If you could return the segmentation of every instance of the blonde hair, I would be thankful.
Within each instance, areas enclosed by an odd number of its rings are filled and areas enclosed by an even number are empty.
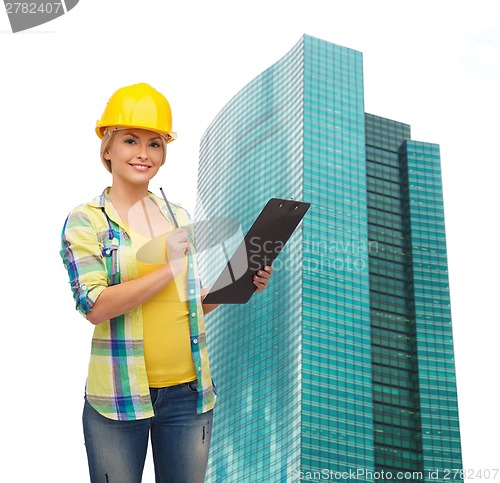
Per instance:
[[[111,146],[114,137],[114,133],[120,129],[116,128],[112,128],[104,130],[104,135],[101,140],[100,154],[101,160],[105,168],[111,173],[111,161],[104,158],[104,156]],[[162,159],[161,166],[165,163],[166,157],[166,149],[168,140],[164,134],[158,133],[162,140],[163,151],[163,155]]]

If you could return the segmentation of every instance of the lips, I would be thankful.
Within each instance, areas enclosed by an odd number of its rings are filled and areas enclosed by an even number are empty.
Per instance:
[[[130,166],[139,171],[147,171],[151,166],[143,164],[137,163],[129,163]]]

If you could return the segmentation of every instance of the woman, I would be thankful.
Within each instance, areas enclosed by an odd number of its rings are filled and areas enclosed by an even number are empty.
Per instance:
[[[112,176],[112,186],[90,202],[80,205],[70,213],[63,228],[61,254],[68,273],[77,309],[95,326],[86,389],[83,423],[91,482],[141,482],[150,433],[157,481],[181,483],[203,482],[206,470],[216,392],[211,379],[203,316],[218,306],[202,304],[202,298],[208,291],[200,288],[192,237],[185,227],[190,223],[188,214],[179,206],[168,207],[165,202],[148,191],[149,182],[165,162],[167,144],[177,137],[172,131],[170,106],[165,97],[146,83],[121,88],[112,95],[95,129],[101,140],[101,160]],[[255,276],[256,292],[264,291],[273,269],[266,267]],[[174,228],[176,221],[181,228]]]

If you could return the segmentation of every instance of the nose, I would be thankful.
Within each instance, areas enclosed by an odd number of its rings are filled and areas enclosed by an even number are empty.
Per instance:
[[[144,160],[148,159],[147,144],[148,143],[140,143],[138,149],[138,151],[136,155],[138,159]]]

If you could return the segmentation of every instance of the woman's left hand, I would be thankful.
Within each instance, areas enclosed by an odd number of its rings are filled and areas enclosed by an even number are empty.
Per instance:
[[[264,269],[258,271],[256,275],[254,276],[253,281],[254,285],[256,285],[257,289],[254,293],[258,293],[264,291],[268,284],[271,276],[275,270],[270,266],[265,266]]]

